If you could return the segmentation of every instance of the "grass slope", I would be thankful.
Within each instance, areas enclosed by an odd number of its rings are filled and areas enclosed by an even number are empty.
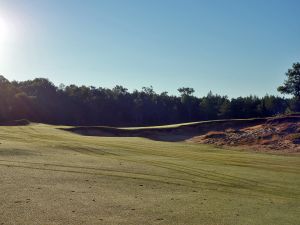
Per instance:
[[[165,125],[161,126],[139,127],[129,127],[125,128],[102,126],[83,126],[61,127],[60,129],[72,132],[83,135],[90,136],[123,137],[143,137],[158,141],[171,141],[175,142],[187,140],[197,135],[203,134],[209,131],[214,130],[224,130],[227,128],[242,128],[252,125],[250,126],[261,124],[266,122],[268,118],[253,118],[251,119],[238,119],[216,120],[195,122],[179,124]]]
[[[300,225],[299,215],[300,211],[300,159],[298,155],[291,156],[267,154],[219,149],[210,146],[179,142],[175,143],[154,141],[136,137],[97,137],[83,136],[57,129],[59,127],[44,125],[31,125],[14,127],[0,127],[0,175],[1,179],[0,192],[0,224],[10,225],[15,224],[29,225],[36,224],[126,224],[207,225],[266,225]]]
[[[227,124],[229,123],[239,125],[258,124],[263,123],[267,121],[267,118],[251,118],[249,119],[233,119],[217,120],[213,120],[194,122],[175,124],[164,125],[156,126],[134,127],[121,127],[99,126],[76,126],[64,128],[64,129],[68,130],[81,129],[79,128],[85,129],[96,128],[109,131],[113,130],[124,131],[164,131],[181,129],[188,128],[201,128],[204,126],[215,126],[220,125],[225,123]]]

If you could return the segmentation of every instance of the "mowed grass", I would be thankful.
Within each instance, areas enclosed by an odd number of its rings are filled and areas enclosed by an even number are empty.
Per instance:
[[[137,225],[146,224],[189,225],[300,225],[300,155],[279,155],[222,149],[209,146],[181,142],[175,143],[154,141],[142,138],[128,137],[94,137],[82,136],[58,129],[54,126],[37,124],[28,126],[10,127],[0,127],[0,175],[1,179],[0,192],[0,224],[6,225],[59,224],[106,224],[122,224]]]
[[[172,124],[155,126],[135,127],[124,127],[118,128],[116,129],[127,130],[152,130],[159,129],[161,130],[175,128],[183,128],[194,127],[198,125],[214,125],[219,123],[220,124],[228,122],[239,122],[243,123],[259,121],[263,122],[267,119],[265,118],[249,118],[247,119],[231,119],[215,120],[211,120],[194,122],[182,123],[176,124]],[[115,128],[117,127],[112,127],[102,126],[102,128]]]

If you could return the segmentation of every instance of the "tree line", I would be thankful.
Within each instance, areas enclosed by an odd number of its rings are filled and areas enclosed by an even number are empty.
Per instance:
[[[229,99],[227,96],[223,96],[209,92],[205,97],[197,97],[193,95],[194,88],[183,87],[178,89],[179,96],[170,95],[166,92],[156,93],[151,86],[129,92],[127,88],[118,85],[111,89],[107,88],[90,86],[64,85],[55,86],[52,82],[45,78],[37,78],[33,80],[21,81],[9,81],[4,76],[0,76],[0,121],[6,121],[22,119],[27,119],[34,122],[71,125],[99,125],[122,126],[134,126],[167,124],[188,122],[192,121],[237,118],[246,118],[274,116],[274,115],[300,111],[300,63],[295,63],[292,68],[286,74],[288,78],[283,85],[278,88],[280,92],[294,95],[293,97],[287,98],[271,95],[267,95],[263,97],[252,96],[233,98]]]

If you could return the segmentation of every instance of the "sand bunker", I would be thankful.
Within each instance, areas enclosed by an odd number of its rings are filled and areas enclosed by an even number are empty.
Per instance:
[[[63,129],[69,131],[82,135],[91,136],[120,137],[143,137],[159,141],[170,141],[168,142],[184,141],[196,143],[211,144],[221,146],[244,146],[260,150],[272,150],[288,152],[300,152],[300,115],[291,115],[287,116],[268,118],[253,119],[231,120],[203,121],[198,123],[186,124],[170,127],[140,128],[125,128],[103,127],[90,127],[86,126],[66,128]]]

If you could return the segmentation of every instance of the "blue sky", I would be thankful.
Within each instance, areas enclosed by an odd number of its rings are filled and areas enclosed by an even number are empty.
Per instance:
[[[193,87],[199,97],[205,95],[210,91],[231,97],[251,95],[277,94],[276,89],[284,80],[284,74],[293,62],[300,61],[300,0],[247,0],[209,0],[205,1],[181,0],[85,0],[0,0],[0,22],[2,21],[2,40],[0,35],[0,73],[9,79],[23,80],[38,77],[47,77],[56,84],[60,83],[112,87],[118,84],[123,85],[131,90],[152,85],[157,92],[166,91],[172,94],[177,94],[177,88],[184,86]]]

